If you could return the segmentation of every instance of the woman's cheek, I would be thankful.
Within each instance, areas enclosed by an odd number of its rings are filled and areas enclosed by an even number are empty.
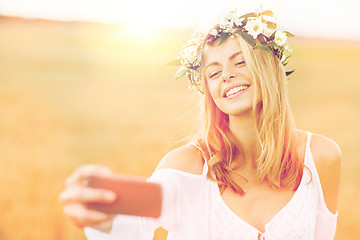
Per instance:
[[[218,88],[214,80],[208,80],[208,84],[210,92],[213,97],[216,96],[216,93],[218,89],[216,88]]]

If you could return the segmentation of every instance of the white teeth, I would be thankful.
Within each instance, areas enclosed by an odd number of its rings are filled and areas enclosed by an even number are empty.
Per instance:
[[[227,98],[232,95],[240,91],[247,89],[249,86],[250,85],[241,85],[243,86],[238,86],[230,89],[230,90],[226,92],[226,98]]]

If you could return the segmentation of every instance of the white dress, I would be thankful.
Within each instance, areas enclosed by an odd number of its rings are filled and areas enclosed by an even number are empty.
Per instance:
[[[337,220],[337,214],[332,214],[325,205],[324,199],[319,177],[313,159],[310,148],[311,133],[308,133],[304,163],[310,170],[304,169],[301,183],[291,199],[265,226],[265,232],[261,232],[237,216],[223,201],[216,183],[207,178],[208,167],[205,163],[201,176],[173,169],[160,169],[154,172],[149,181],[161,183],[163,190],[163,202],[162,215],[158,219],[120,215],[114,219],[113,226],[110,234],[105,234],[90,228],[85,228],[85,234],[88,240],[114,239],[141,240],[149,240],[153,239],[154,230],[160,226],[168,230],[168,240],[259,240],[330,240],[334,238]]]

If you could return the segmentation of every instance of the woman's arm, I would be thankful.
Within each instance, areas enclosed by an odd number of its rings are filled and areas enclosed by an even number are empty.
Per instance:
[[[327,207],[334,215],[338,209],[339,194],[341,171],[341,164],[342,156],[341,151],[338,145],[333,141],[318,134],[314,134],[311,141],[311,149],[316,167],[318,172],[324,196],[324,199]]]
[[[109,176],[113,175],[108,168],[96,165],[84,165],[74,172],[66,181],[66,185],[65,190],[60,194],[60,199],[64,206],[64,213],[79,227],[90,227],[85,229],[86,236],[90,239],[108,239],[110,235],[102,233],[112,233],[111,236],[122,237],[126,235],[132,235],[132,239],[141,232],[151,238],[156,228],[160,226],[171,228],[175,223],[174,213],[178,207],[175,203],[181,202],[181,197],[187,197],[187,194],[182,194],[176,189],[182,182],[179,176],[170,174],[167,172],[155,173],[148,181],[153,181],[161,184],[165,193],[163,200],[164,205],[163,209],[165,213],[159,219],[146,218],[140,219],[133,216],[131,222],[128,216],[118,214],[114,220],[114,215],[106,214],[102,212],[91,210],[87,208],[87,202],[110,203],[116,200],[116,196],[113,192],[101,189],[90,188],[83,184],[83,180],[92,175]],[[192,145],[188,144],[170,152],[162,159],[157,168],[158,169],[174,169],[193,174],[201,174],[204,163],[199,149]],[[173,197],[178,197],[177,201],[174,201]],[[127,236],[126,239],[131,239]]]

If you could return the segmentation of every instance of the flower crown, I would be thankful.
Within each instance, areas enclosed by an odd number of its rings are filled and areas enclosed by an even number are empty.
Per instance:
[[[223,43],[228,37],[233,37],[232,38],[240,36],[255,49],[260,49],[272,53],[279,58],[284,67],[287,65],[287,59],[292,56],[287,54],[293,51],[289,47],[286,38],[295,36],[289,32],[281,30],[278,26],[272,11],[269,10],[265,11],[260,10],[242,15],[235,9],[222,17],[219,18],[219,23],[206,34],[204,32],[196,31],[192,34],[192,37],[182,49],[177,59],[169,64],[176,65],[181,65],[174,78],[177,79],[185,75],[188,76],[190,83],[190,87],[196,87],[200,92],[200,68],[202,65],[202,55],[205,44],[212,44],[215,40],[220,39],[219,45]],[[286,77],[294,71],[294,70],[286,72]]]

